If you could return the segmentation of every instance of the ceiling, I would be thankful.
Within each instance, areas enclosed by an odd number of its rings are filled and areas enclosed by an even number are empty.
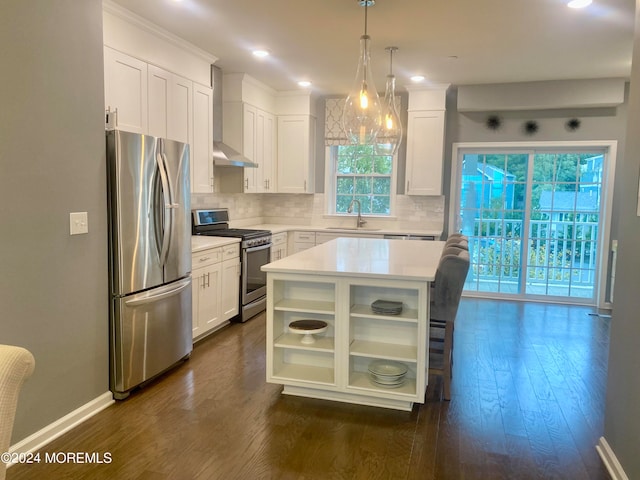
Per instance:
[[[596,0],[587,8],[579,10],[569,9],[562,0],[376,0],[375,6],[368,8],[368,33],[371,37],[373,71],[377,89],[383,92],[385,79],[389,71],[389,56],[384,47],[398,46],[393,58],[393,69],[399,89],[411,83],[410,75],[423,74],[427,82],[460,85],[549,80],[620,77],[630,77],[635,8],[635,0]],[[216,63],[226,73],[245,72],[276,90],[296,90],[298,80],[307,79],[313,82],[312,88],[322,95],[345,94],[354,80],[359,48],[359,38],[364,32],[365,9],[355,0],[113,0],[118,4],[219,58]],[[250,53],[255,48],[268,49],[272,55],[260,61]]]

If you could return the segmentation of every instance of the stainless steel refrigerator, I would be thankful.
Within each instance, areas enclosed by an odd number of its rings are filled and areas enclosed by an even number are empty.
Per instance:
[[[108,179],[110,286],[110,388],[116,399],[125,399],[133,388],[160,374],[189,356],[192,350],[191,238],[190,209],[189,145],[161,138],[114,130],[106,132]]]

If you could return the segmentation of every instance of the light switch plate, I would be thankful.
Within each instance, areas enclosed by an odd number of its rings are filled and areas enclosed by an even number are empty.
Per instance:
[[[70,215],[70,235],[84,234],[88,233],[88,212],[71,212]]]

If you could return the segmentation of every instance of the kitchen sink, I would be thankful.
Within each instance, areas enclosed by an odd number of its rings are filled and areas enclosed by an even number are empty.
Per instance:
[[[345,231],[378,231],[381,229],[358,227],[325,227],[326,230]]]

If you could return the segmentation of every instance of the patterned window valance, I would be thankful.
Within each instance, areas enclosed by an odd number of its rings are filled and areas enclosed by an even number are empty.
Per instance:
[[[342,122],[341,122],[343,110],[346,98],[328,98],[325,102],[325,145],[328,146],[345,145],[349,144],[346,136],[342,128]],[[400,96],[396,94],[396,106],[400,107],[401,103]]]
[[[348,141],[342,127],[341,118],[346,98],[327,98],[325,105],[325,146],[347,145]]]

